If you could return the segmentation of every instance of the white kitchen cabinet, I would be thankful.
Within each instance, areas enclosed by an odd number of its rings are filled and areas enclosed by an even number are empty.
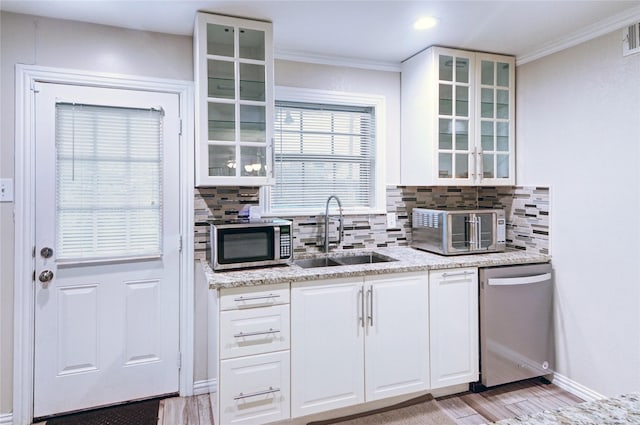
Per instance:
[[[431,390],[449,386],[477,381],[479,376],[478,315],[478,272],[476,268],[436,270],[429,272],[429,321],[431,352]]]
[[[274,106],[273,89],[273,58],[272,23],[255,21],[205,13],[197,13],[194,34],[194,65],[196,96],[195,186],[249,185],[256,186],[271,184],[273,176],[273,165],[272,150]]]
[[[215,369],[211,376],[218,376],[218,390],[215,396],[213,411],[216,424],[245,424],[258,425],[290,418],[290,326],[289,283],[284,283],[265,287],[222,288],[218,290],[210,302],[211,322],[215,329],[211,334],[218,337],[217,344],[211,344],[210,349],[216,352],[210,356]]]
[[[434,47],[430,47],[402,63],[401,90],[401,185],[513,185],[515,181],[515,62],[513,57]]]
[[[292,351],[292,418],[374,400],[428,389],[429,381],[428,344],[428,278],[425,273],[388,275],[381,277],[349,278],[292,284],[291,299],[292,327],[291,331]]]
[[[366,400],[369,401],[429,389],[429,340],[427,331],[429,327],[428,298],[428,285],[426,273],[393,275],[365,277],[365,304],[369,306],[366,310],[365,366]]]

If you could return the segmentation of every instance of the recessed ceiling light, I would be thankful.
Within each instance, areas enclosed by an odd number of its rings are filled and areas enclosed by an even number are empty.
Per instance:
[[[414,22],[414,29],[419,30],[423,30],[428,29],[433,27],[437,24],[438,20],[434,17],[428,16],[427,17],[423,17]]]

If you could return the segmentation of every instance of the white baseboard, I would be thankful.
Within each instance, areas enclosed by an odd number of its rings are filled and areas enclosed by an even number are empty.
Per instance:
[[[606,398],[604,395],[600,394],[593,390],[575,381],[574,381],[567,377],[556,372],[554,372],[552,382],[557,386],[577,396],[586,401],[593,401],[602,399]]]
[[[193,395],[200,395],[210,393],[215,393],[217,390],[217,379],[211,379],[209,380],[203,380],[194,382]]]
[[[3,413],[5,414],[0,414],[0,424],[3,425],[11,425],[13,421],[13,417],[12,413]]]

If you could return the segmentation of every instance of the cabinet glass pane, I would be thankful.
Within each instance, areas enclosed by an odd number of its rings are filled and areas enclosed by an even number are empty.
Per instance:
[[[266,142],[266,119],[265,106],[240,105],[240,140],[244,142]]]
[[[497,118],[504,119],[508,119],[509,115],[509,92],[506,90],[502,90],[498,89],[496,95],[497,96],[496,103],[497,103],[496,108],[496,114]]]
[[[465,83],[469,83],[469,59],[457,57],[456,60],[456,82]]]
[[[439,56],[439,79],[445,81],[453,81],[453,56]]]
[[[265,35],[264,31],[245,29],[241,28],[239,36],[239,54],[240,58],[248,59],[261,60],[265,60]]]
[[[233,27],[214,24],[207,24],[207,54],[232,57],[234,56],[234,29]]]
[[[439,171],[438,176],[441,178],[451,178],[453,175],[452,154],[448,153],[439,153]]]
[[[234,63],[230,61],[207,60],[208,86],[208,97],[235,99],[234,68]]]
[[[494,155],[492,154],[483,154],[482,157],[482,177],[485,178],[494,178]]]
[[[494,118],[494,90],[489,88],[481,88],[481,118]]]
[[[240,77],[240,99],[244,100],[265,101],[265,65],[258,65],[241,63],[239,67]]]
[[[439,141],[438,148],[441,150],[452,150],[452,120],[444,119],[439,119]]]
[[[455,123],[455,150],[469,150],[469,122],[462,120],[457,120]]]
[[[490,61],[482,61],[481,66],[481,85],[494,85],[494,63]]]
[[[469,113],[469,88],[466,86],[456,86],[456,110],[455,115],[461,117],[468,117]]]
[[[442,115],[449,115],[449,116],[453,115],[452,98],[453,100],[453,89],[451,85],[445,84],[439,84],[439,114]]]
[[[496,156],[497,162],[496,170],[497,178],[509,178],[509,155],[505,154],[499,154]]]
[[[208,167],[209,171],[209,176],[236,176],[236,148],[232,146],[209,145],[208,154],[209,152],[209,163]]]
[[[507,63],[497,62],[497,86],[505,87],[509,87],[509,81],[510,65]]]
[[[494,151],[494,125],[493,121],[481,121],[481,149],[484,151]]]
[[[208,108],[208,139],[214,141],[235,141],[235,106],[232,104],[209,103]]]
[[[509,152],[509,124],[506,122],[496,122],[497,132],[497,151]]]
[[[462,154],[455,154],[455,178],[469,178],[469,165],[468,163],[469,159],[469,155],[466,153]]]
[[[241,176],[266,176],[266,147],[241,147],[241,168],[240,170]]]

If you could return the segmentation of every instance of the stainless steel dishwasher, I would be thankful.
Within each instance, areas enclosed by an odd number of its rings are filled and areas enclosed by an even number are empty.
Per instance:
[[[480,268],[480,310],[480,382],[471,384],[470,389],[474,391],[480,391],[488,387],[551,374],[554,366],[554,350],[552,298],[553,294],[551,264],[539,264]]]

